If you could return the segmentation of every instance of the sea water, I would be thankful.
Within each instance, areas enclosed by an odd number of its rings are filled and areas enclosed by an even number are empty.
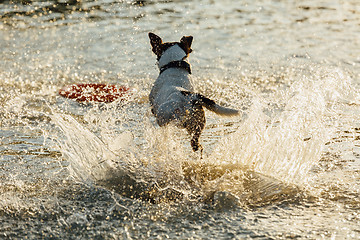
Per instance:
[[[2,63],[0,67],[0,220],[0,237],[7,239],[39,238],[88,239],[177,239],[310,238],[359,239],[360,149],[359,101],[360,65],[359,35],[360,11],[357,1],[242,1],[203,1],[74,1],[22,2],[4,1],[0,3],[0,40]],[[172,126],[160,129],[151,113],[147,97],[158,72],[147,35],[151,30],[167,41],[177,41],[184,35],[193,35],[193,51],[189,58],[197,91],[224,105],[239,109],[241,113],[239,117],[225,118],[206,111],[207,124],[201,138],[204,154],[192,153],[187,133]],[[58,96],[59,88],[75,83],[102,83],[124,85],[133,89],[127,100],[110,103],[81,103]]]

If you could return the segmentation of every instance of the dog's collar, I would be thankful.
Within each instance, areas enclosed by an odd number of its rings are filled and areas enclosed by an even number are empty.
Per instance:
[[[160,68],[160,74],[166,70],[170,68],[181,68],[187,70],[190,75],[191,73],[191,68],[189,63],[185,61],[181,60],[182,61],[173,61],[165,65]]]

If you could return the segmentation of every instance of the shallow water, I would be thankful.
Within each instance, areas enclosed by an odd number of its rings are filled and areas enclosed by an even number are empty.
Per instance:
[[[1,49],[0,82],[0,237],[7,239],[72,238],[123,239],[170,238],[189,239],[238,238],[353,239],[360,238],[360,116],[359,88],[360,82],[360,8],[356,1],[244,1],[240,4],[229,1],[104,1],[59,2],[0,1],[0,45]],[[190,56],[193,75],[198,91],[225,105],[242,110],[242,117],[224,119],[207,111],[207,125],[201,139],[205,149],[203,159],[191,151],[187,134],[172,127],[158,128],[150,112],[147,96],[158,73],[147,35],[150,30],[158,34],[166,41],[177,41],[184,35],[194,35],[193,52]],[[58,90],[67,85],[82,82],[106,83],[130,86],[133,92],[129,99],[108,104],[81,104],[58,95]]]

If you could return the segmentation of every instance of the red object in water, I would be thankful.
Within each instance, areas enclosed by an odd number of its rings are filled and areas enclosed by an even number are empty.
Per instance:
[[[103,102],[107,103],[115,101],[117,99],[125,98],[129,93],[130,89],[124,86],[120,86],[110,85],[98,83],[84,83],[82,84],[75,84],[62,88],[59,92],[60,95],[66,98],[74,99],[80,102]]]

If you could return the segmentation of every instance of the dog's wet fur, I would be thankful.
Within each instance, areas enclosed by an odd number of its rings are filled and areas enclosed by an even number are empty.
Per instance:
[[[193,151],[204,150],[198,140],[205,126],[206,121],[205,114],[203,107],[220,115],[229,116],[239,115],[237,110],[220,106],[210,99],[198,93],[195,93],[191,78],[191,72],[190,65],[187,61],[188,56],[192,51],[191,47],[193,39],[193,36],[183,36],[179,42],[163,42],[160,37],[153,33],[149,33],[150,43],[152,47],[152,51],[156,54],[158,66],[160,70],[160,73],[154,84],[149,96],[152,112],[156,118],[157,122],[160,126],[164,126],[172,122],[181,128],[185,128],[191,137],[191,144]]]

